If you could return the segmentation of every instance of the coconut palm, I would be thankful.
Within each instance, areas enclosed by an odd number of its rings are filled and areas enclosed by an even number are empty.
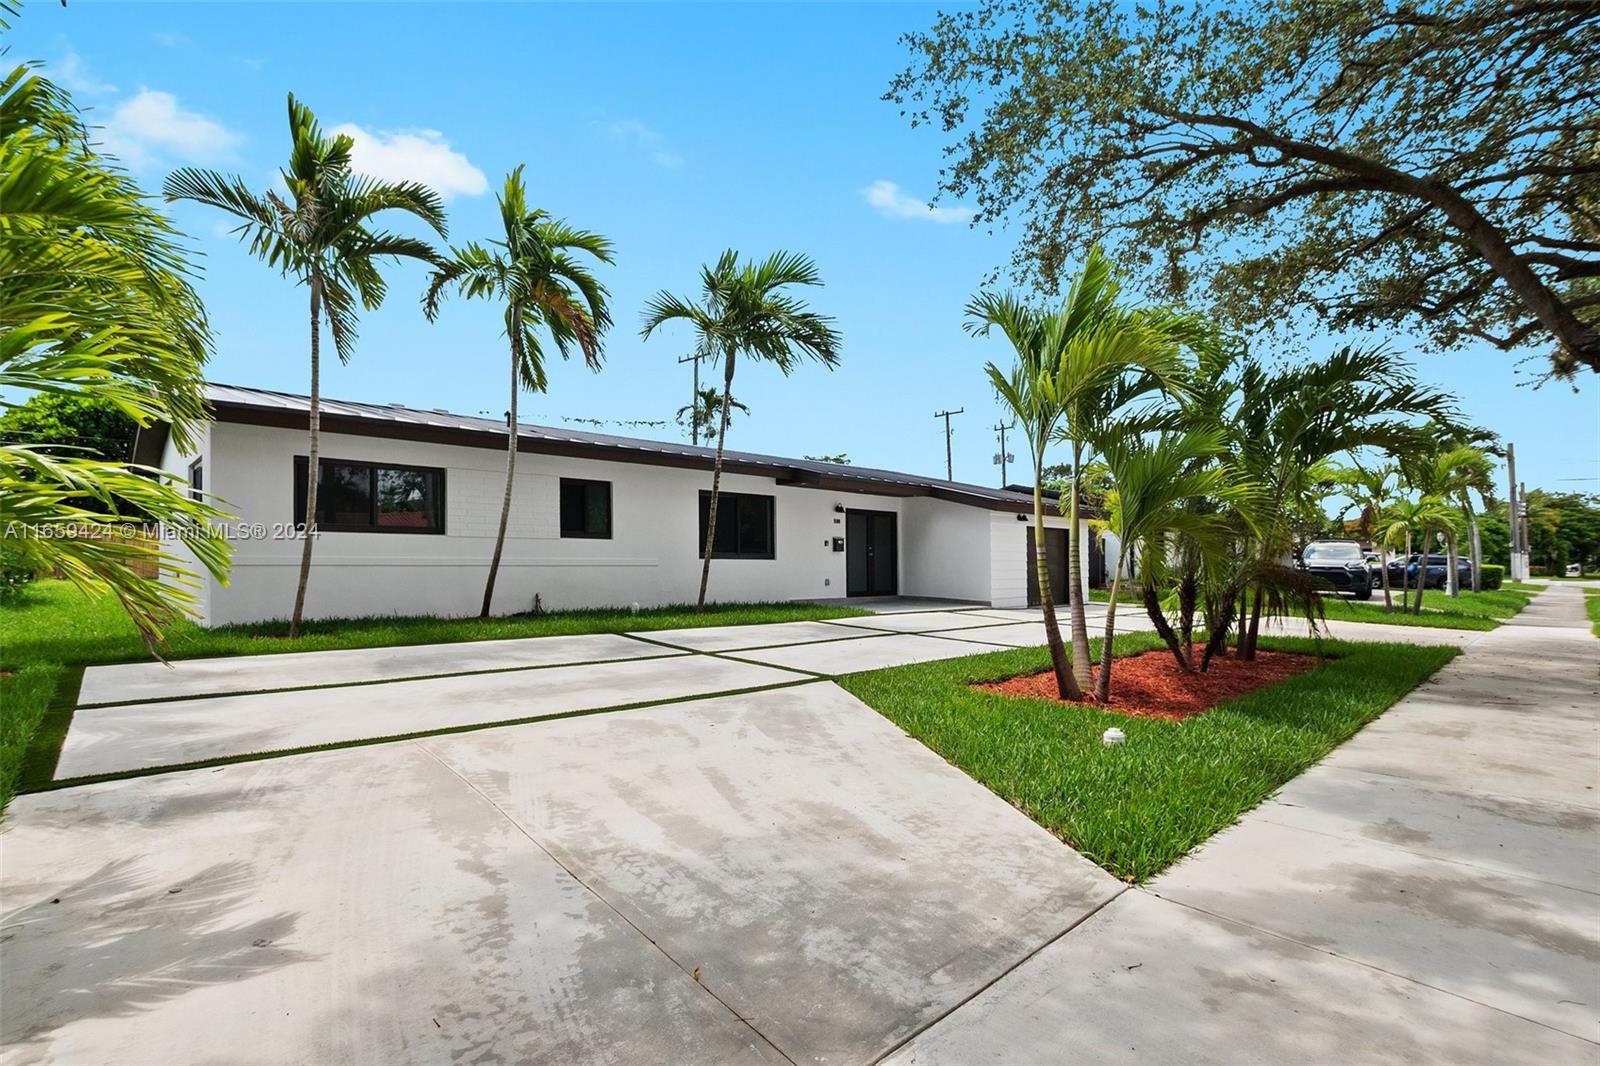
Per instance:
[[[192,450],[204,414],[203,369],[212,342],[177,233],[113,160],[98,153],[69,94],[24,63],[0,78],[0,234],[0,389],[89,399],[144,425],[165,421],[178,448]],[[59,573],[89,594],[113,594],[152,650],[165,627],[194,606],[200,567],[222,581],[228,574],[229,545],[213,526],[227,515],[174,478],[75,446],[5,444],[0,453],[0,575],[24,577],[43,572]],[[128,535],[130,522],[156,523],[183,541],[188,559],[166,552],[160,541]],[[152,576],[151,563],[168,579]]]
[[[703,386],[696,390],[693,403],[679,408],[675,414],[677,422],[690,428],[693,440],[697,442],[702,436],[709,440],[714,434],[721,406],[721,392],[715,386]],[[749,407],[730,396],[729,407],[745,414],[749,414]]]
[[[1147,581],[1162,570],[1170,538],[1181,533],[1208,552],[1223,552],[1232,535],[1232,527],[1222,513],[1187,508],[1191,501],[1208,500],[1223,507],[1248,504],[1257,489],[1236,479],[1234,471],[1216,460],[1228,450],[1225,435],[1215,430],[1162,434],[1153,438],[1117,432],[1114,427],[1095,442],[1112,485],[1104,504],[1105,517],[1096,524],[1117,540],[1116,562],[1107,610],[1095,696],[1102,703],[1109,701],[1113,666],[1115,621],[1123,560],[1131,554],[1142,556]],[[1186,652],[1169,626],[1159,630],[1181,667],[1191,669]]]
[[[713,266],[702,267],[701,302],[662,291],[649,301],[644,310],[642,336],[647,339],[655,330],[672,321],[689,322],[695,333],[697,354],[711,361],[721,360],[724,375],[697,611],[704,611],[717,522],[719,491],[732,398],[731,389],[739,356],[772,363],[787,376],[804,358],[814,359],[830,369],[838,364],[839,334],[832,328],[832,319],[809,310],[805,302],[785,290],[795,286],[820,286],[822,282],[814,262],[804,255],[778,251],[763,260],[740,263],[737,252],[729,248]]]
[[[521,389],[544,393],[549,388],[542,332],[564,360],[575,345],[591,370],[601,369],[601,336],[610,323],[606,288],[596,280],[583,256],[610,265],[613,248],[603,236],[573,228],[538,209],[529,209],[520,165],[507,176],[499,201],[504,238],[457,248],[433,271],[423,302],[427,319],[436,320],[443,297],[453,289],[465,298],[502,300],[510,357],[508,432],[505,484],[497,532],[479,615],[489,616],[512,505],[518,439],[518,400]]]
[[[325,316],[338,358],[346,363],[355,351],[357,311],[380,307],[387,287],[379,266],[406,258],[432,262],[437,254],[426,241],[374,228],[375,216],[391,211],[419,218],[443,237],[447,229],[442,204],[436,192],[416,182],[389,182],[354,174],[351,162],[352,139],[346,135],[326,136],[311,111],[289,94],[288,115],[291,149],[287,166],[279,170],[289,198],[272,189],[258,195],[238,177],[196,168],[182,168],[169,175],[164,188],[167,201],[188,200],[216,207],[241,220],[235,231],[254,256],[307,286],[309,302],[310,376],[308,472],[302,551],[289,635],[299,636],[317,526],[317,504],[320,476],[320,325]]]

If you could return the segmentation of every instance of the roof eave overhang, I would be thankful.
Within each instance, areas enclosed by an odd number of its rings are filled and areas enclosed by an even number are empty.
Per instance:
[[[755,463],[735,458],[724,458],[723,471],[775,479],[778,484],[819,490],[898,497],[925,496],[1002,512],[1030,513],[1031,502],[998,499],[953,488],[838,475],[822,475],[777,463]],[[501,450],[505,447],[505,433],[352,416],[325,411],[319,417],[321,432]],[[713,459],[662,450],[522,437],[517,448],[520,453],[559,455],[616,462],[711,471]],[[310,421],[305,411],[217,401],[212,404],[215,422],[308,431]]]

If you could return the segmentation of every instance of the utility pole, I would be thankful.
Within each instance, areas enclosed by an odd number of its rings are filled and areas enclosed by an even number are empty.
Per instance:
[[[698,418],[699,388],[699,378],[698,369],[702,354],[697,353],[676,360],[680,364],[687,362],[693,362],[692,398],[690,406],[692,443],[698,447]]]
[[[1518,491],[1520,510],[1520,527],[1519,542],[1522,547],[1524,554],[1523,576],[1521,580],[1527,580],[1531,575],[1531,539],[1529,525],[1529,509],[1525,483],[1519,482]]]
[[[959,409],[936,412],[934,418],[944,418],[945,425],[947,460],[947,481],[953,481],[953,464],[951,450],[951,435],[952,431],[950,420],[951,416],[964,413],[964,407]]]
[[[1001,488],[1005,488],[1008,483],[1007,465],[1011,458],[1006,446],[1006,433],[1015,426],[1014,421],[1011,425],[999,424],[992,428],[999,434],[1000,450],[994,460],[1001,468]]]
[[[1508,502],[1508,517],[1510,529],[1510,559],[1509,574],[1513,581],[1524,581],[1527,577],[1520,572],[1521,548],[1519,531],[1520,523],[1520,511],[1517,487],[1514,444],[1508,442],[1506,453],[1509,497]]]

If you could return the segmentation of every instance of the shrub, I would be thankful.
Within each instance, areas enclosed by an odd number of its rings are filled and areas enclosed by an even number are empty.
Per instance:
[[[1483,590],[1495,590],[1501,587],[1505,572],[1505,566],[1493,564],[1482,564],[1480,585]]]
[[[1530,564],[1529,569],[1529,576],[1535,576],[1539,577],[1548,576],[1548,570],[1544,565],[1536,564]]]

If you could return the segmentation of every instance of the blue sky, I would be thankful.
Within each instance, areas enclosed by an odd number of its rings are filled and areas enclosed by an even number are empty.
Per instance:
[[[193,163],[237,172],[258,189],[269,186],[286,150],[285,93],[295,91],[329,127],[354,126],[361,159],[370,169],[431,179],[447,193],[453,240],[491,236],[497,223],[493,195],[509,168],[525,163],[532,202],[615,241],[618,263],[605,272],[616,320],[600,375],[573,364],[553,366],[549,395],[523,398],[524,420],[562,426],[565,419],[668,420],[689,395],[686,333],[638,339],[639,308],[659,288],[691,293],[699,266],[730,246],[750,255],[788,248],[814,256],[827,286],[810,294],[816,309],[836,317],[845,342],[839,370],[806,365],[788,380],[771,368],[742,364],[734,393],[753,410],[730,431],[730,447],[792,455],[845,452],[857,463],[932,474],[944,471],[943,408],[966,407],[954,421],[956,478],[992,484],[998,408],[982,377],[983,361],[1006,353],[961,331],[962,308],[976,286],[1010,255],[1009,236],[971,230],[959,203],[922,210],[937,181],[940,135],[911,128],[880,95],[904,61],[899,34],[927,26],[935,9],[922,5],[157,4],[74,2],[66,8],[42,0],[28,5],[9,36],[12,58],[39,58],[75,95],[146,187],[155,191],[170,168]],[[451,303],[431,327],[418,310],[423,271],[395,269],[387,305],[364,318],[353,363],[324,369],[325,396],[501,415],[504,410],[505,349],[496,312],[486,304]],[[1458,392],[1467,415],[1516,442],[1525,481],[1553,489],[1600,492],[1600,411],[1591,377],[1580,396],[1560,384],[1532,390],[1509,356],[1488,349],[1418,357],[1423,375]],[[306,385],[306,293],[244,254],[215,212],[179,204],[175,216],[204,256],[201,287],[219,342],[210,374],[217,381],[304,392]],[[612,431],[670,438],[679,430],[612,427]]]

